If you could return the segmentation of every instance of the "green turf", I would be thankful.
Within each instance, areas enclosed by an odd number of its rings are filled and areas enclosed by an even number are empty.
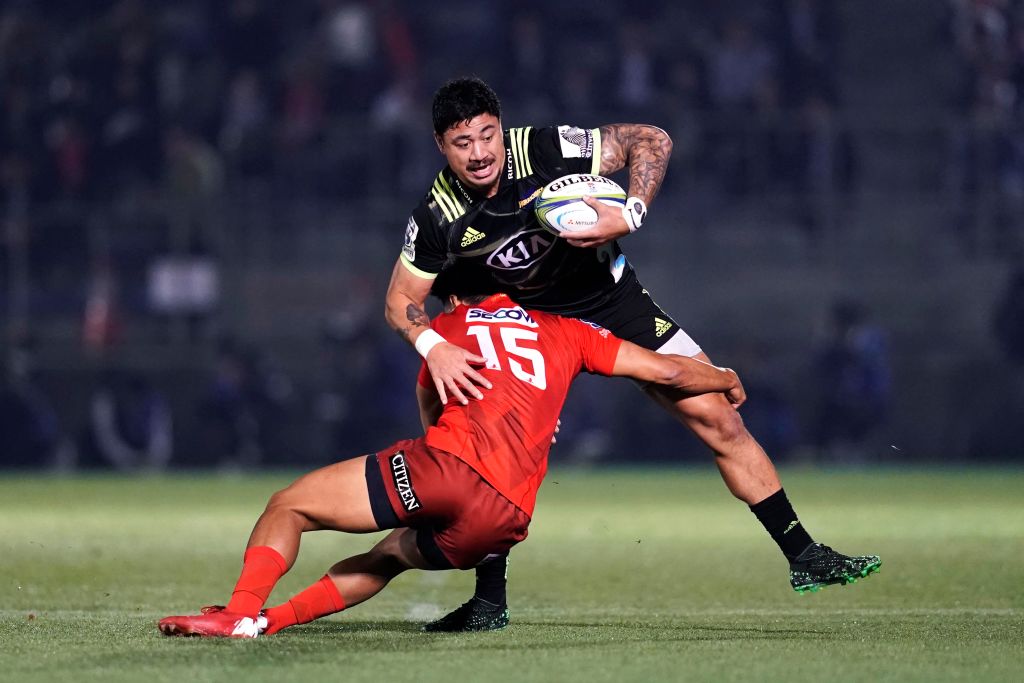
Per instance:
[[[63,479],[0,476],[0,681],[368,681],[807,681],[1019,681],[1024,670],[1024,472],[981,470],[937,472],[784,472],[788,492],[814,537],[848,553],[880,553],[882,571],[847,587],[833,586],[813,595],[797,595],[789,588],[785,563],[745,506],[730,499],[717,476],[706,471],[670,470],[584,472],[555,470],[543,488],[530,539],[513,553],[511,576],[512,625],[503,632],[466,635],[420,634],[418,625],[461,603],[471,591],[472,575],[454,572],[405,574],[377,598],[342,615],[253,642],[161,638],[154,626],[160,616],[224,600],[237,574],[243,543],[267,496],[289,479],[285,476]],[[299,562],[273,595],[278,598],[312,583],[335,559],[367,548],[373,539],[320,532],[305,539]]]

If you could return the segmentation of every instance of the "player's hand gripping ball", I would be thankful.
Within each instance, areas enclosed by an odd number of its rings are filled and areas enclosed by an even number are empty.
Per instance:
[[[612,180],[602,176],[583,174],[569,174],[561,177],[547,184],[535,202],[534,211],[540,223],[543,227],[556,234],[568,233],[592,228],[597,222],[597,212],[583,201],[583,196],[590,196],[601,202],[621,209],[625,205],[626,194],[620,186]]]

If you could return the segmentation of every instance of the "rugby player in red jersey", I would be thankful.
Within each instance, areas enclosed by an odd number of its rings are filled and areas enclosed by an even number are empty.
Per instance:
[[[468,296],[466,286],[450,274],[434,281],[434,293],[447,302],[446,312],[435,319],[430,329],[471,352],[470,359],[479,363],[479,377],[491,387],[483,401],[443,403],[424,365],[417,390],[427,435],[399,442],[377,453],[348,460],[309,473],[272,497],[249,537],[240,576],[227,606],[207,608],[199,615],[166,617],[158,623],[162,634],[220,637],[258,637],[354,606],[378,593],[391,579],[408,569],[468,569],[496,556],[504,557],[512,546],[526,538],[538,489],[546,472],[548,453],[559,415],[573,377],[583,371],[659,383],[690,395],[716,391],[735,410],[746,398],[735,372],[691,358],[656,353],[619,339],[594,323],[526,310],[503,294]],[[321,579],[286,602],[264,610],[264,604],[278,580],[295,563],[302,532],[324,529],[360,533],[396,529],[368,552],[336,563]]]
[[[445,269],[462,269],[489,281],[525,307],[593,321],[619,337],[651,350],[710,360],[692,338],[655,303],[618,246],[617,239],[638,231],[666,173],[673,142],[661,128],[639,124],[612,124],[589,129],[570,126],[502,128],[500,103],[494,91],[479,79],[463,78],[446,83],[434,96],[432,111],[435,142],[447,162],[409,218],[401,254],[395,265],[386,298],[386,321],[424,356],[442,397],[448,395],[465,404],[467,397],[479,398],[486,381],[472,366],[469,352],[429,331],[424,305],[433,278]],[[799,592],[852,581],[879,568],[878,556],[848,557],[812,540],[792,508],[771,460],[745,427],[738,413],[716,392],[691,397],[662,386],[650,385],[644,391],[707,445],[729,490],[749,507],[789,560],[791,586]],[[623,210],[588,199],[599,216],[595,227],[563,239],[550,233],[537,223],[533,203],[546,183],[568,173],[608,175],[628,168],[628,198]],[[427,629],[475,630],[470,621],[497,629],[506,623],[504,562],[481,565],[474,600]],[[727,278],[742,275],[737,271],[722,274]]]

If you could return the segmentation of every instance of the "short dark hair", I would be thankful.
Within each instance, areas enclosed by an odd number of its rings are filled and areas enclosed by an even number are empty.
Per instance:
[[[497,287],[492,279],[474,271],[473,267],[468,265],[446,268],[436,277],[432,285],[430,293],[446,305],[449,296],[454,295],[461,300],[471,304],[478,303],[497,292]]]
[[[491,114],[500,119],[501,115],[500,102],[495,92],[481,79],[474,77],[465,77],[448,81],[435,93],[432,106],[433,127],[436,134],[441,136],[454,125],[484,114]]]

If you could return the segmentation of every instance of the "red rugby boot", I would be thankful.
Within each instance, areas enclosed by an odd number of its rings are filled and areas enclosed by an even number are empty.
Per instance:
[[[255,618],[229,612],[222,609],[205,607],[200,615],[172,616],[161,619],[157,626],[163,634],[169,636],[186,636],[240,638],[256,638],[266,629],[267,619],[261,615]]]

